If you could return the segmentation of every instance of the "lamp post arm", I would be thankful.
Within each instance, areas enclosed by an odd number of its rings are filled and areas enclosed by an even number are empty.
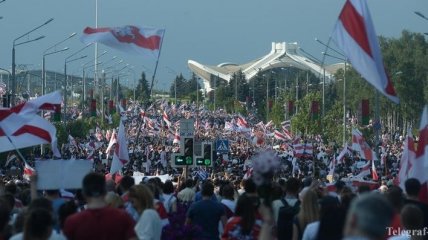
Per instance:
[[[50,49],[54,48],[63,43],[69,39],[75,36],[76,34],[74,31],[71,35],[57,43],[50,47],[46,49],[43,53],[44,54],[46,54]]]
[[[29,34],[37,30],[46,25],[55,19],[51,18],[50,19],[41,25],[40,25],[33,29],[25,33],[18,37],[13,40],[13,45],[16,46],[15,43],[16,41]],[[20,45],[19,43],[18,45]]]
[[[45,38],[45,36],[42,36],[38,37],[34,39],[29,40],[16,44],[14,44],[14,47],[28,43],[40,40],[41,39]]]

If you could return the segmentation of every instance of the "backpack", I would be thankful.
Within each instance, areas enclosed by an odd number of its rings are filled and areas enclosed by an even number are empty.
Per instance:
[[[295,217],[299,211],[300,209],[300,203],[299,199],[294,205],[295,206],[290,206],[286,200],[285,199],[281,199],[282,202],[284,206],[280,207],[278,217],[277,227],[278,231],[278,240],[291,240],[292,238],[293,232],[293,222]]]

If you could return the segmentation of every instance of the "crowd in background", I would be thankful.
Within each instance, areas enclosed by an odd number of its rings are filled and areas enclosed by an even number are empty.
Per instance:
[[[379,159],[376,165],[380,178],[376,182],[367,175],[357,181],[349,181],[361,171],[360,162],[365,160],[350,150],[333,170],[331,163],[341,151],[341,147],[334,143],[324,143],[322,136],[295,136],[289,141],[276,139],[271,134],[275,129],[272,123],[260,124],[254,116],[246,116],[244,127],[237,119],[241,115],[229,114],[221,110],[213,112],[191,105],[176,106],[161,102],[145,108],[134,103],[121,112],[127,135],[130,160],[119,174],[109,174],[112,152],[107,150],[113,129],[106,131],[95,129],[87,138],[73,138],[61,147],[62,157],[93,160],[93,171],[84,178],[81,189],[62,189],[41,191],[36,189],[37,175],[33,175],[29,181],[23,178],[24,163],[19,156],[8,156],[7,164],[3,165],[0,185],[0,239],[296,239],[426,239],[428,235],[428,205],[418,199],[418,193],[427,187],[415,179],[408,179],[401,189],[397,183],[403,140],[399,133],[383,133]],[[216,154],[212,167],[190,168],[187,172],[171,166],[171,154],[181,151],[177,138],[179,119],[195,118],[195,139],[203,141],[228,140],[230,144],[229,154]],[[280,164],[268,183],[260,184],[251,177],[253,158],[258,152],[268,150],[273,150]],[[292,141],[312,144],[311,154],[295,157]],[[33,166],[35,160],[50,158],[49,152],[42,156],[37,148],[32,155],[25,156],[28,163]],[[136,171],[146,176],[141,182],[135,182],[133,175]],[[156,176],[165,174],[170,177],[166,181]]]

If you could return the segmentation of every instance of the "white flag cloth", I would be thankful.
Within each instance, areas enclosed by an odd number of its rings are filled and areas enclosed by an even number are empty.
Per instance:
[[[117,143],[117,136],[116,131],[117,130],[113,129],[113,133],[111,135],[109,143],[107,148],[105,152],[106,154],[110,153],[110,151],[114,144]]]
[[[357,129],[353,129],[352,132],[352,149],[355,151],[357,151],[362,159],[371,160],[378,160],[378,159],[375,153],[370,147],[364,139],[361,132]]]
[[[393,102],[398,103],[399,99],[396,95],[393,85],[385,70],[381,53],[376,33],[374,28],[369,10],[367,5],[366,0],[347,0],[339,16],[339,18],[333,31],[332,36],[338,47],[343,50],[353,67],[371,84],[379,91]]]
[[[122,51],[133,54],[148,55],[158,58],[165,30],[156,28],[142,27],[128,25],[121,27],[111,27],[95,28],[87,27],[85,28],[81,37],[81,41],[86,44],[97,42],[116,49]]]
[[[414,140],[412,136],[411,135],[411,131],[409,128],[408,133],[408,134],[403,145],[403,150],[400,162],[399,179],[399,184],[402,189],[405,189],[405,184],[404,186],[405,181],[409,178],[409,172],[413,165],[415,157]]]
[[[129,158],[128,147],[126,141],[125,130],[122,121],[120,121],[119,126],[119,128],[117,136],[117,142],[115,146],[115,150],[114,153],[110,170],[110,174],[113,174],[120,170],[125,164],[129,162]]]
[[[415,158],[414,157],[413,165],[409,171],[409,178],[415,178],[419,180],[421,184],[421,189],[419,193],[419,200],[427,204],[428,204],[428,177],[427,173],[428,167],[428,106],[426,105],[423,111],[420,123],[419,132],[419,140]]]
[[[40,144],[51,144],[54,156],[60,157],[60,153],[57,147],[56,127],[37,113],[42,110],[51,111],[55,109],[54,105],[62,103],[62,98],[60,92],[54,92],[30,101],[18,105],[12,108],[8,108],[0,109],[0,152],[2,152],[17,149],[28,147]]]

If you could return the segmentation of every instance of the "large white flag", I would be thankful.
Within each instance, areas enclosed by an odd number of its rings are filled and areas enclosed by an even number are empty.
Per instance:
[[[338,47],[343,50],[353,67],[371,84],[379,91],[393,102],[398,103],[399,99],[396,95],[393,85],[385,70],[381,53],[378,41],[366,0],[347,0],[339,16],[339,18],[333,31],[332,36]]]
[[[409,174],[412,167],[414,163],[415,157],[414,140],[412,136],[411,135],[411,131],[409,128],[408,133],[408,134],[403,145],[403,150],[401,158],[399,174],[399,184],[402,189],[405,189],[405,181],[409,178]]]
[[[121,27],[111,27],[95,28],[87,27],[85,28],[81,37],[81,41],[86,44],[97,42],[116,49],[122,51],[133,54],[151,55],[156,58],[159,56],[165,29],[142,27],[128,25]]]
[[[11,108],[0,109],[0,152],[23,148],[41,144],[51,144],[54,156],[60,157],[60,153],[57,147],[56,129],[54,125],[36,113],[42,110],[54,110],[54,105],[61,103],[62,98],[59,92],[54,92],[30,101],[23,103]]]
[[[419,180],[422,185],[421,190],[419,194],[419,198],[426,203],[428,203],[428,177],[427,173],[428,167],[428,106],[425,106],[422,115],[420,123],[419,134],[419,140],[415,158],[413,162],[413,166],[411,168],[409,172],[409,178],[415,178]]]
[[[125,130],[122,121],[120,121],[119,128],[117,136],[117,144],[116,142],[114,153],[110,170],[110,174],[113,174],[120,170],[125,164],[129,162],[129,159],[128,146],[126,142]]]

